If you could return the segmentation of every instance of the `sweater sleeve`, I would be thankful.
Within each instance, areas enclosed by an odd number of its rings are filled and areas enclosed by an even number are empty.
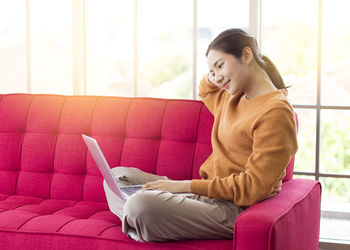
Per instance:
[[[203,102],[207,107],[212,114],[216,113],[215,112],[215,107],[217,107],[222,98],[223,93],[224,95],[224,90],[219,88],[219,87],[209,81],[208,77],[208,73],[206,73],[202,78],[200,82],[198,95]]]
[[[297,139],[297,129],[293,111],[287,108],[282,108],[278,107],[265,112],[253,123],[251,128],[253,140],[252,152],[248,159],[245,167],[245,171],[222,178],[216,176],[211,179],[205,180],[206,179],[199,180],[193,179],[191,183],[191,192],[213,198],[224,200],[229,200],[239,206],[249,206],[261,200],[267,199],[272,196],[271,194],[276,186],[280,185],[281,180],[285,175],[285,170],[291,158],[296,152],[298,148]],[[218,166],[223,168],[226,166]]]

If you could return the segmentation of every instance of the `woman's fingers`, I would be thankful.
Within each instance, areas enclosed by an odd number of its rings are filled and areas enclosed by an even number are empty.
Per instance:
[[[148,182],[141,187],[141,189],[155,189],[167,191],[171,192],[170,191],[174,184],[172,181],[171,183],[168,181],[160,180],[156,180],[158,181]]]
[[[143,187],[146,187],[156,185],[162,183],[163,180],[156,180],[158,181],[149,182],[145,183]]]
[[[158,190],[162,189],[163,185],[151,184],[146,184],[140,189],[148,189],[146,188],[153,189],[158,189]]]

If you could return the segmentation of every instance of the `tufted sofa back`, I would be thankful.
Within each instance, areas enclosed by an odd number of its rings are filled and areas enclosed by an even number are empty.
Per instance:
[[[211,144],[211,131],[214,118],[202,101],[175,99],[84,96],[72,96],[37,94],[9,94],[0,96],[0,193],[24,195],[55,199],[83,200],[94,201],[106,201],[102,185],[102,177],[81,136],[82,133],[91,136],[97,140],[108,162],[111,167],[120,166],[136,167],[144,171],[160,175],[165,175],[172,179],[200,179],[199,168],[212,151]],[[287,168],[287,175],[282,182],[292,179],[294,160],[294,155]]]

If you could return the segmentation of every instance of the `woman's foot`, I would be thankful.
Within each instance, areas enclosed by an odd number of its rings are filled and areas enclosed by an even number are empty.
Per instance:
[[[137,233],[135,229],[130,227],[128,231],[128,236],[133,239],[140,242],[145,242],[141,240],[137,234]]]

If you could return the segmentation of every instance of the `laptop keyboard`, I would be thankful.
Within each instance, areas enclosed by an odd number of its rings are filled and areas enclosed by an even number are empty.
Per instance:
[[[123,192],[129,196],[130,196],[140,189],[143,185],[133,185],[129,186],[121,186],[120,188]],[[182,196],[192,196],[196,194],[193,193],[174,193]]]
[[[144,185],[135,185],[131,186],[124,186],[120,187],[121,190],[129,196],[130,196],[140,189],[142,189],[140,188]]]

